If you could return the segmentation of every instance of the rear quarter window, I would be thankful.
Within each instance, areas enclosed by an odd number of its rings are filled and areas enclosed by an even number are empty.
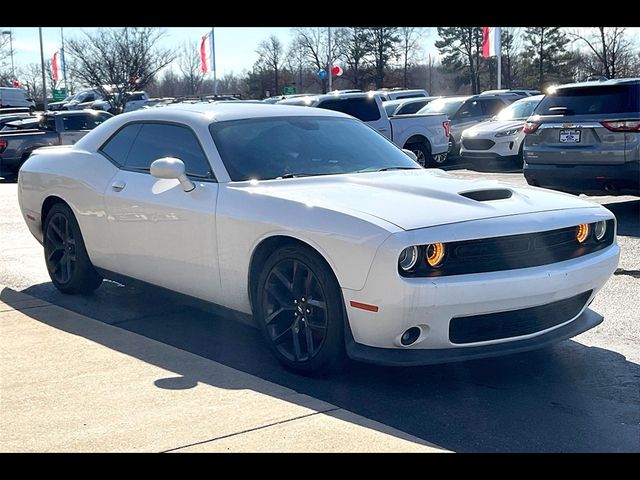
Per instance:
[[[534,114],[547,115],[554,114],[553,107],[566,107],[569,115],[576,115],[630,113],[636,113],[640,111],[640,83],[630,85],[612,85],[559,89],[553,94],[546,95],[536,109]]]
[[[379,120],[381,115],[377,104],[374,97],[362,97],[358,98],[351,98],[323,101],[318,107],[348,114],[365,122]]]

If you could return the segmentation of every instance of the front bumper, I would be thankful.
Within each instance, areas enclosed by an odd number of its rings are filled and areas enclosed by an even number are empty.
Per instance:
[[[361,290],[343,289],[349,329],[347,336],[347,352],[352,357],[382,363],[400,363],[409,364],[445,362],[520,351],[572,336],[594,326],[602,320],[598,315],[586,313],[586,308],[617,267],[620,251],[616,243],[597,252],[568,260],[536,267],[481,273],[422,278],[405,278],[397,274],[397,254],[406,245],[458,240],[478,230],[469,224],[477,222],[464,222],[459,224],[399,233],[391,236],[379,249],[364,286]],[[568,318],[561,318],[550,327],[508,337],[462,343],[455,343],[450,339],[451,323],[454,318],[487,315],[539,307],[575,297],[586,292],[591,292]],[[505,230],[513,230],[518,221],[498,218],[480,222],[487,237],[504,235]],[[517,228],[526,228],[527,223],[541,221],[540,216],[546,216],[545,222],[552,229],[568,219],[562,212],[525,215]],[[588,208],[575,212],[572,216],[571,224],[587,223],[600,219],[611,218],[611,214]],[[401,341],[402,334],[411,327],[419,327],[419,338],[409,346],[404,346]],[[352,306],[351,302],[378,306],[377,313]],[[406,353],[407,360],[399,360]]]
[[[429,349],[416,349],[404,350],[372,347],[356,343],[350,333],[347,334],[346,347],[347,355],[352,359],[380,365],[405,366],[414,366],[456,362],[519,353],[544,347],[565,339],[569,339],[598,325],[603,321],[603,317],[590,309],[586,309],[582,314],[572,321],[562,326],[537,336],[530,338],[503,343],[465,348]]]

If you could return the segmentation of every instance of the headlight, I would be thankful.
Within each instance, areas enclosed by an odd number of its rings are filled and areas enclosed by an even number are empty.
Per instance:
[[[400,254],[399,259],[399,265],[402,270],[406,272],[410,270],[417,264],[418,260],[419,252],[417,246],[406,247]]]
[[[604,239],[606,232],[607,226],[606,221],[599,221],[594,224],[594,234],[597,241],[601,241]]]
[[[496,133],[494,137],[500,137],[511,136],[515,135],[521,131],[523,127],[517,127],[519,128],[514,128]]]
[[[589,232],[589,225],[587,224],[581,224],[577,226],[576,231],[576,240],[580,243],[585,243],[583,242],[587,239]]]
[[[430,267],[435,268],[441,265],[445,255],[445,245],[442,243],[435,243],[427,245],[426,250],[426,262]]]

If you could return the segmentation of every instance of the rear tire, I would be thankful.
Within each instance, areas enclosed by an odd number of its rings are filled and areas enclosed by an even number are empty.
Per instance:
[[[55,287],[63,293],[67,294],[88,293],[93,291],[101,285],[102,277],[97,273],[90,260],[81,234],[79,226],[72,211],[68,205],[61,203],[57,203],[49,210],[44,223],[44,247],[45,261],[50,278]]]
[[[412,151],[416,155],[418,163],[425,168],[433,166],[434,161],[431,152],[429,145],[425,143],[416,143],[412,144],[408,144],[405,148]]]
[[[257,281],[256,296],[254,306],[254,316],[273,354],[287,368],[297,373],[308,374],[330,371],[342,363],[344,356],[344,332],[343,301],[339,286],[330,268],[313,250],[299,246],[284,246],[273,252],[266,261]]]

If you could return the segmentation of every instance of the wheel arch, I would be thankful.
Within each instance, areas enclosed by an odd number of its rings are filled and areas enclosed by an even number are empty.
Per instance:
[[[401,148],[406,148],[410,145],[415,144],[426,144],[431,152],[432,150],[432,146],[428,138],[423,135],[419,134],[415,134],[408,138],[403,147]]]
[[[305,241],[291,236],[280,234],[276,234],[263,239],[257,244],[252,253],[249,265],[247,290],[251,307],[253,310],[253,301],[256,297],[257,281],[263,266],[270,255],[279,248],[290,245],[293,246],[300,246],[308,249],[315,253],[320,260],[326,264],[339,286],[340,284],[335,269],[322,253],[316,247]]]
[[[61,203],[67,205],[73,212],[73,208],[65,200],[60,197],[56,195],[48,195],[43,202],[41,209],[41,227],[44,233],[44,224],[47,216],[52,207],[56,204]]]

